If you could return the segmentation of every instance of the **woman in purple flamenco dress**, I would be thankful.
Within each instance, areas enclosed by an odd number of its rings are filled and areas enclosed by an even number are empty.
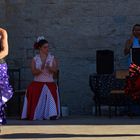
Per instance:
[[[5,114],[5,110],[6,104],[5,103],[12,97],[13,91],[12,93],[12,88],[9,84],[9,79],[7,78],[9,78],[7,74],[7,65],[5,61],[5,58],[8,54],[8,38],[7,31],[2,28],[0,28],[0,125],[5,124],[6,122]]]

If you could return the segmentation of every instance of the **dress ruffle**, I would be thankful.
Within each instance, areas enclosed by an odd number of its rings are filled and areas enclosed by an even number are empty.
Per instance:
[[[7,73],[7,64],[5,63],[1,64],[0,65],[0,124],[4,124],[4,122],[6,122],[4,109],[6,105],[4,104],[12,97],[13,93],[13,90],[10,84],[9,83],[9,77]]]

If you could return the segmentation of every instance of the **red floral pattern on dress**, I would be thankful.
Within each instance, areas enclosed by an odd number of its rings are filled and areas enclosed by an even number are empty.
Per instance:
[[[129,75],[126,79],[125,94],[129,96],[135,101],[139,101],[140,99],[140,66],[137,65],[133,63],[131,63],[129,69]]]

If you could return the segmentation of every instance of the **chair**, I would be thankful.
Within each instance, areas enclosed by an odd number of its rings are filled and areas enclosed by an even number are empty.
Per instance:
[[[19,116],[21,112],[21,97],[24,93],[25,95],[25,90],[21,90],[21,81],[20,77],[21,75],[20,68],[14,68],[12,69],[8,69],[9,81],[9,82],[13,89],[13,96],[7,103],[7,108],[6,110],[7,116],[12,117]]]
[[[59,83],[60,81],[59,77],[60,75],[60,70],[56,70],[58,71],[53,75],[53,77],[58,87],[59,96],[60,102],[60,110],[61,114],[60,115],[62,116],[61,104],[60,91]]]
[[[90,87],[94,94],[93,98],[95,105],[95,115],[98,116],[96,115],[101,115],[102,113],[101,108],[102,110],[102,106],[106,105],[108,106],[110,105],[109,100],[110,102],[109,98],[110,99],[109,97],[111,96],[109,96],[112,85],[112,82],[114,78],[114,75],[112,74],[93,74],[89,76],[89,83]]]
[[[121,107],[128,107],[128,100],[129,100],[127,96],[126,97],[124,89],[126,81],[126,77],[129,75],[129,71],[124,69],[120,70],[117,70],[115,73],[115,78],[113,84],[111,92],[110,90],[110,95],[109,99],[110,97],[109,112],[111,118],[112,107],[115,107],[115,115],[119,115],[116,113],[118,112],[118,108]]]
[[[59,88],[59,70],[57,70],[57,71],[53,76],[54,79],[58,86]]]

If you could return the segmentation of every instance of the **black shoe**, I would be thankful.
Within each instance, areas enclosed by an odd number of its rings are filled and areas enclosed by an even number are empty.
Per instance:
[[[57,118],[57,116],[54,116],[50,117],[50,120],[56,120]]]

